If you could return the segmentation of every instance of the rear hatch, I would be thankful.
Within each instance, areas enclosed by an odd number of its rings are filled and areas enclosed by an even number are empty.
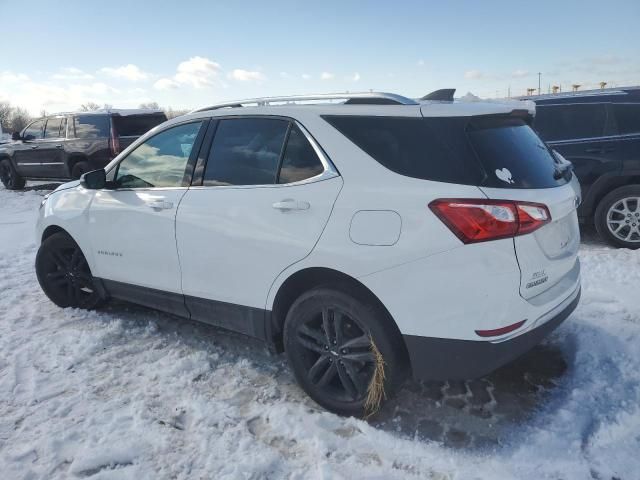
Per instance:
[[[514,247],[521,273],[520,293],[524,298],[529,299],[549,289],[577,270],[577,256],[580,239],[577,210],[580,200],[580,186],[569,168],[550,151],[529,126],[527,117],[513,115],[509,116],[492,116],[471,118],[466,128],[466,135],[484,172],[484,179],[480,187],[487,198],[542,204],[548,208],[550,221],[531,233],[514,237]]]
[[[124,115],[116,114],[112,115],[112,123],[115,134],[118,138],[119,142],[119,150],[121,151],[130,145],[138,138],[156,126],[168,120],[166,116],[163,112],[150,112],[148,113],[141,113]]]

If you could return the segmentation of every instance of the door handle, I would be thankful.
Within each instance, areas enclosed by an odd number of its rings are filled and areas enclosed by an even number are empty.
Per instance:
[[[278,202],[273,203],[272,206],[274,208],[282,211],[301,210],[308,210],[310,207],[310,203],[305,201],[299,201],[292,199],[285,199]]]
[[[586,150],[585,148],[585,153],[602,153],[602,149],[600,148],[587,148]]]
[[[61,144],[57,144],[56,146],[55,144],[55,147],[60,149],[61,147],[62,149],[62,145]]]
[[[37,149],[40,147],[37,145],[33,145],[32,144],[31,149]]]
[[[174,203],[163,200],[154,200],[146,203],[146,205],[155,210],[171,209],[173,208],[173,204]]]

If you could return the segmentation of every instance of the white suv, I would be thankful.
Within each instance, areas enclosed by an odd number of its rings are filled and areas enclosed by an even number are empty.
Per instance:
[[[94,308],[111,296],[261,338],[277,351],[285,351],[300,386],[322,406],[337,413],[360,415],[394,393],[408,375],[431,379],[466,379],[484,375],[524,353],[562,322],[575,309],[580,295],[579,234],[576,210],[580,200],[579,187],[568,166],[552,153],[529,127],[533,112],[517,104],[453,102],[452,95],[435,94],[418,102],[395,94],[368,93],[246,100],[208,107],[159,125],[122,152],[106,168],[85,174],[81,180],[63,185],[42,202],[37,229],[37,275],[44,292],[60,307]]]

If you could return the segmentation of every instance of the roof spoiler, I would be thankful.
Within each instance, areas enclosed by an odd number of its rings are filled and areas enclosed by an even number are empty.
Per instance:
[[[422,97],[420,100],[425,101],[439,101],[454,102],[454,94],[457,89],[439,89],[428,94]]]

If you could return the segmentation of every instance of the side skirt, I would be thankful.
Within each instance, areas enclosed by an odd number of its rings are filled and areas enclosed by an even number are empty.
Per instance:
[[[251,307],[184,295],[105,279],[95,278],[96,286],[103,297],[111,297],[175,315],[181,317],[198,321],[263,340],[270,344],[271,342],[267,334],[267,325],[271,312],[263,309]]]

